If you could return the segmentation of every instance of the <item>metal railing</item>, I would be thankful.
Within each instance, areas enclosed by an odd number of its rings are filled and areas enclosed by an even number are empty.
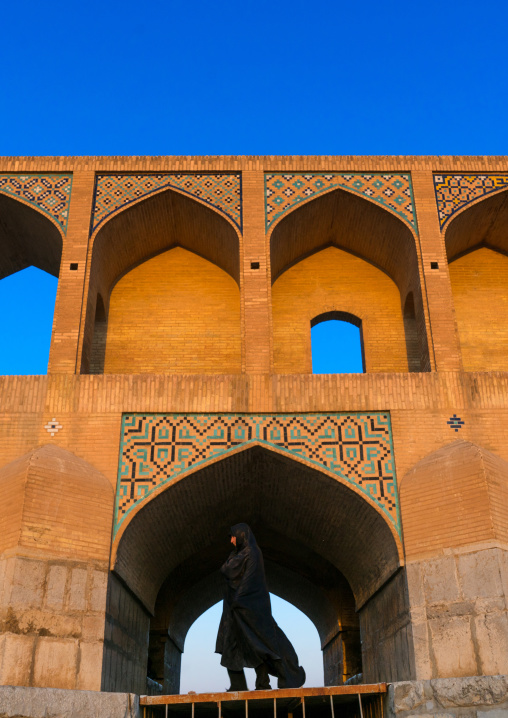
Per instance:
[[[143,718],[204,718],[339,718],[383,718],[383,697],[387,690],[387,683],[328,687],[232,692],[173,695],[140,696],[140,705],[143,711]]]

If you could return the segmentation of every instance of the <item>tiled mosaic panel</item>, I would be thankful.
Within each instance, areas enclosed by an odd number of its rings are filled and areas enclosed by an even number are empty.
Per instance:
[[[0,175],[0,192],[22,199],[48,215],[60,225],[65,233],[67,228],[72,182],[72,174],[17,174],[15,175]]]
[[[169,174],[134,175],[130,174],[112,175],[97,175],[93,211],[92,231],[96,229],[107,217],[120,208],[130,204],[161,189],[173,187],[216,208],[229,218],[241,229],[242,221],[241,198],[241,174]]]
[[[115,533],[119,528],[127,514],[140,502],[148,499],[156,489],[179,475],[239,446],[254,442],[273,447],[322,467],[353,484],[378,504],[388,519],[400,530],[395,470],[392,446],[390,416],[386,413],[360,413],[356,414],[307,414],[303,415],[203,414],[196,415],[140,414],[123,416],[115,520]]]
[[[380,173],[368,174],[355,173],[345,174],[332,173],[328,174],[286,174],[265,174],[265,211],[267,231],[274,222],[302,202],[333,188],[345,188],[383,206],[399,215],[406,223],[416,230],[416,223],[411,178],[409,174],[384,174]]]
[[[493,192],[508,188],[508,175],[460,175],[448,173],[434,175],[434,183],[440,223],[441,228],[452,215],[473,201]]]

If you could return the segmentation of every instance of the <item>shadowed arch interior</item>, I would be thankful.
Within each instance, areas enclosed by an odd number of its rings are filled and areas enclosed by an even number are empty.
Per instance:
[[[467,252],[479,246],[485,246],[503,253],[508,253],[508,191],[503,191],[480,201],[467,208],[450,221],[445,232],[445,242],[448,260],[450,262]]]
[[[239,285],[239,241],[237,233],[229,221],[213,210],[186,196],[168,189],[124,210],[104,224],[94,239],[90,269],[90,278],[82,356],[82,372],[89,373],[96,299],[98,293],[103,297],[106,316],[109,312],[109,300],[113,288],[121,277],[144,262],[174,247],[181,247],[216,265],[232,277]]]
[[[272,282],[291,265],[320,248],[332,245],[353,253],[378,266],[392,278],[402,291],[407,281],[407,269],[416,261],[416,249],[413,234],[406,224],[386,210],[367,200],[340,188],[312,200],[292,211],[276,225],[271,236],[271,258]]]
[[[272,281],[275,289],[278,278],[297,263],[329,247],[333,247],[366,261],[386,274],[395,284],[398,290],[400,310],[400,333],[404,332],[402,317],[404,303],[407,295],[413,292],[416,319],[419,335],[419,371],[426,371],[430,368],[417,249],[413,233],[404,222],[386,210],[367,200],[341,189],[336,189],[309,202],[292,211],[276,225],[271,235],[270,245]],[[342,306],[323,306],[322,311],[343,310]],[[407,358],[405,359],[406,368],[396,367],[395,371],[407,370]],[[370,313],[375,316],[375,305]],[[341,287],[337,286],[339,300]]]
[[[151,611],[154,606],[158,592],[166,577],[188,558],[198,559],[201,551],[215,545],[216,557],[223,556],[223,546],[228,547],[229,526],[242,520],[254,525],[259,522],[316,552],[342,572],[351,585],[357,603],[360,607],[387,579],[399,566],[398,548],[387,522],[376,509],[352,489],[319,471],[263,447],[252,447],[238,452],[177,481],[146,504],[132,519],[120,540],[113,568]]]
[[[40,212],[17,200],[0,193],[0,279],[26,268],[32,265],[58,278],[59,274],[62,251],[62,235],[56,226]]]
[[[229,528],[242,520],[250,524],[264,553],[270,590],[304,611],[316,625],[324,649],[329,651],[328,682],[337,682],[338,644],[343,648],[346,632],[358,639],[358,616],[370,616],[385,586],[398,579],[400,564],[397,542],[386,520],[369,502],[347,486],[315,469],[269,449],[256,445],[229,455],[172,484],[142,507],[129,523],[119,541],[114,562],[114,573],[144,607],[145,615],[151,614],[152,643],[158,635],[172,644],[173,654],[183,649],[187,630],[196,618],[221,598],[222,587],[218,571],[229,552]],[[364,661],[372,678],[378,675],[368,655]],[[392,624],[388,609],[383,617],[383,631]],[[174,671],[179,670],[175,656],[171,659]]]

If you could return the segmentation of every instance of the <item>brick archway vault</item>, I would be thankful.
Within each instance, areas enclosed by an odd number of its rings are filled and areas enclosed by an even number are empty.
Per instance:
[[[202,613],[221,598],[219,567],[229,552],[229,527],[243,520],[251,525],[265,556],[270,590],[293,603],[311,618],[319,632],[324,653],[326,682],[337,683],[346,672],[342,658],[337,659],[337,635],[344,651],[344,637],[341,630],[379,632],[379,626],[372,628],[373,616],[379,613],[378,600],[384,600],[402,574],[401,542],[393,526],[380,509],[353,485],[306,461],[300,461],[284,452],[257,442],[240,447],[161,487],[149,501],[143,503],[117,535],[112,558],[113,580],[129,588],[143,606],[150,624],[151,640],[162,635],[178,652],[183,650],[187,630]],[[369,637],[364,637],[364,670],[372,680],[394,678],[393,670],[373,652]],[[179,658],[172,658],[174,675],[166,680],[166,690],[178,690]],[[112,615],[121,602],[118,587],[109,610],[112,623],[122,622],[122,617]],[[382,619],[385,627],[392,625],[389,606]],[[143,648],[140,644],[138,664],[143,671]],[[398,630],[405,627],[398,605]],[[334,646],[327,658],[327,646]]]

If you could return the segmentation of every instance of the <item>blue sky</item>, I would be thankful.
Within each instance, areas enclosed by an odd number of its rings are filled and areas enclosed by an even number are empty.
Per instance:
[[[507,41],[508,4],[500,0],[479,3],[468,0],[409,2],[290,2],[174,2],[90,0],[86,3],[21,1],[2,6],[0,155],[98,155],[337,154],[342,155],[507,154],[508,64]],[[29,269],[20,275],[0,281],[1,373],[45,372],[56,280]],[[289,636],[314,634],[287,609]],[[199,648],[195,654],[190,665],[198,666]],[[307,660],[320,661],[317,649]]]
[[[85,3],[18,1],[2,8],[0,149],[2,155],[275,154],[506,154],[507,65],[506,38],[508,6],[501,0],[480,3],[469,0],[403,2],[365,0],[361,3],[246,0],[242,2],[89,0]]]

